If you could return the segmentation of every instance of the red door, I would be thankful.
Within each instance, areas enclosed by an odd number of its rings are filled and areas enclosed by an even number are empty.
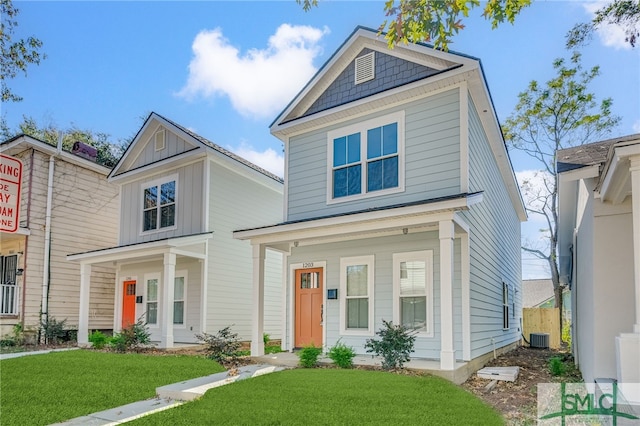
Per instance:
[[[135,317],[136,281],[125,281],[123,284],[123,298],[122,321],[122,327],[124,328],[130,325],[135,323]]]
[[[322,339],[323,325],[323,292],[322,288],[323,276],[323,268],[314,268],[312,269],[303,269],[295,271],[295,347],[303,347],[313,343],[314,346],[321,347],[323,343]]]

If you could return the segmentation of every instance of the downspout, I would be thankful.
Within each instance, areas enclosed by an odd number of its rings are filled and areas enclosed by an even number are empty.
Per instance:
[[[51,219],[53,188],[53,183],[55,164],[55,158],[60,154],[62,147],[63,133],[61,133],[57,145],[56,153],[49,157],[48,181],[47,190],[47,197],[45,221],[45,235],[44,248],[43,271],[42,293],[41,312],[41,322],[48,323],[48,305],[50,281],[51,230]]]
[[[24,254],[23,261],[24,269],[22,279],[23,284],[22,289],[21,320],[22,330],[25,330],[25,319],[27,279],[28,269],[26,266],[28,257],[28,246],[29,234],[25,238]],[[31,205],[32,197],[32,188],[34,164],[34,159],[35,149],[32,148],[30,156],[29,184],[28,188],[29,194],[27,201],[27,211],[26,226],[27,230],[30,230]]]

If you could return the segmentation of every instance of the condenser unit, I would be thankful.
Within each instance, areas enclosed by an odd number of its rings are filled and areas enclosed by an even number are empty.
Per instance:
[[[530,346],[533,348],[549,348],[549,334],[545,333],[530,333]]]

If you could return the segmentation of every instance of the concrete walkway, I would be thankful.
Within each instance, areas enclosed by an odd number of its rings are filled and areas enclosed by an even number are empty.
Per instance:
[[[76,426],[98,426],[115,425],[134,420],[138,418],[172,408],[201,397],[207,390],[245,379],[284,370],[285,367],[269,365],[248,365],[234,370],[228,371],[160,387],[156,389],[156,398],[137,402],[69,420],[55,425]]]
[[[25,356],[44,354],[55,352],[74,350],[80,349],[76,347],[69,347],[71,348],[50,349],[34,351],[21,352],[0,354],[0,360],[9,359]]]

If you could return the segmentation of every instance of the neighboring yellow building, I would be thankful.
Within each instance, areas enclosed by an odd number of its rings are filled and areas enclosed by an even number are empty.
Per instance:
[[[11,334],[15,324],[22,324],[25,330],[38,329],[42,315],[61,321],[66,319],[66,329],[77,329],[79,313],[80,265],[66,260],[66,254],[114,246],[118,240],[119,188],[105,179],[111,169],[26,135],[20,135],[0,143],[0,152],[21,160],[23,164],[19,225],[17,233],[0,232],[0,269],[1,287],[0,310],[0,336]],[[114,270],[96,267],[92,272],[92,297],[89,309],[89,326],[93,329],[113,330]]]

